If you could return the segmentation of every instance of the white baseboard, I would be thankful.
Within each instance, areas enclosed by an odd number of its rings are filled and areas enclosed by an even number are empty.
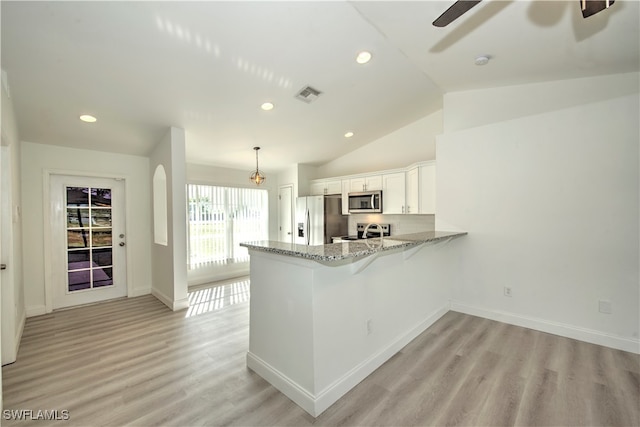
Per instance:
[[[25,309],[25,314],[27,318],[46,314],[46,309],[45,305],[36,305],[32,306],[26,306]]]
[[[16,331],[15,338],[15,353],[17,356],[19,348],[25,325],[26,321],[26,313],[27,312],[23,311]]]
[[[442,307],[432,313],[426,318],[402,335],[399,336],[385,347],[373,354],[322,391],[316,396],[316,407],[318,415],[330,406],[377,369],[428,328],[449,311],[449,307]]]
[[[316,412],[315,404],[316,399],[313,395],[263,360],[259,357],[249,351],[246,357],[247,367],[259,375],[303,409],[310,414],[315,417],[320,414]]]
[[[459,301],[451,300],[451,310],[458,312],[485,318],[552,334],[600,345],[633,353],[640,354],[640,340],[608,334],[603,332],[553,321],[525,316],[513,313],[496,310],[492,310],[470,305],[464,303]]]
[[[132,289],[128,296],[129,297],[136,297],[150,294],[152,293],[152,289],[150,288],[142,288],[140,289]]]
[[[241,269],[223,273],[217,273],[213,274],[203,275],[188,274],[188,286],[189,288],[211,283],[225,281],[232,279],[240,278],[244,277],[248,277],[250,272],[249,267]]]
[[[329,407],[388,360],[439,319],[448,311],[448,307],[443,307],[434,312],[421,322],[394,340],[388,345],[370,356],[316,395],[303,388],[256,355],[250,352],[247,353],[247,366],[262,377],[314,417],[318,416]]]
[[[174,301],[172,311],[177,311],[189,308],[189,302],[188,298],[182,298],[184,299]]]
[[[151,290],[151,294],[159,300],[168,307],[172,309],[173,309],[173,303],[172,299],[171,299],[163,293],[162,292],[152,288]]]
[[[187,297],[183,299],[174,301],[174,300],[166,295],[160,291],[156,289],[151,289],[151,294],[159,300],[173,311],[178,311],[189,307],[189,302]]]

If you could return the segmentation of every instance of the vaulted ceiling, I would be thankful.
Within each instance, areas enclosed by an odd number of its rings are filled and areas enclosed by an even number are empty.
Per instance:
[[[145,156],[171,125],[186,129],[187,161],[249,170],[255,162],[252,146],[261,146],[260,161],[264,169],[273,170],[295,163],[323,164],[442,108],[442,94],[447,92],[607,74],[639,71],[639,2],[618,0],[610,9],[583,20],[578,1],[486,1],[444,29],[433,27],[430,23],[454,2],[446,1],[197,2],[16,2],[1,1],[1,66],[6,73],[22,140],[33,142]],[[309,104],[293,96],[307,84],[323,93]],[[354,57],[363,49],[373,53],[370,63],[357,64]],[[77,117],[89,113],[99,118],[95,124],[82,123]],[[473,61],[479,54],[491,57],[488,65],[478,66]],[[259,108],[267,100],[276,106],[269,112]],[[350,139],[343,136],[348,130],[355,134]]]

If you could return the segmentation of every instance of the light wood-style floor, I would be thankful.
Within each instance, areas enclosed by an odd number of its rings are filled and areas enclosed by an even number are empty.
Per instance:
[[[245,355],[248,348],[248,281],[190,294],[194,309],[173,313],[151,295],[62,311],[28,319],[17,362],[3,368],[4,409],[69,410],[70,419],[59,425],[100,426],[104,425],[175,426],[217,425],[259,426],[385,426],[474,425],[497,426],[526,425],[565,426],[640,426],[640,356],[453,312],[446,315],[315,420],[245,366]],[[48,425],[52,423],[1,420],[5,426]]]

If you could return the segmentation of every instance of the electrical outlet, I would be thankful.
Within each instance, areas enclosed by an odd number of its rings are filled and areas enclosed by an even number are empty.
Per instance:
[[[512,291],[511,287],[504,287],[504,295],[510,297],[512,296]]]
[[[367,335],[371,335],[372,333],[372,320],[370,319],[369,318],[366,322],[366,327]]]
[[[607,314],[611,314],[612,312],[612,304],[610,301],[604,300],[599,300],[599,312],[602,313]]]

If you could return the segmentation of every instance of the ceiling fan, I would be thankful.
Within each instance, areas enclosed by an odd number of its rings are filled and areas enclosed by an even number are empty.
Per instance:
[[[433,23],[434,26],[439,27],[445,27],[482,1],[480,0],[458,0],[436,19]],[[583,17],[586,18],[608,8],[613,4],[615,0],[577,0],[579,1]]]

